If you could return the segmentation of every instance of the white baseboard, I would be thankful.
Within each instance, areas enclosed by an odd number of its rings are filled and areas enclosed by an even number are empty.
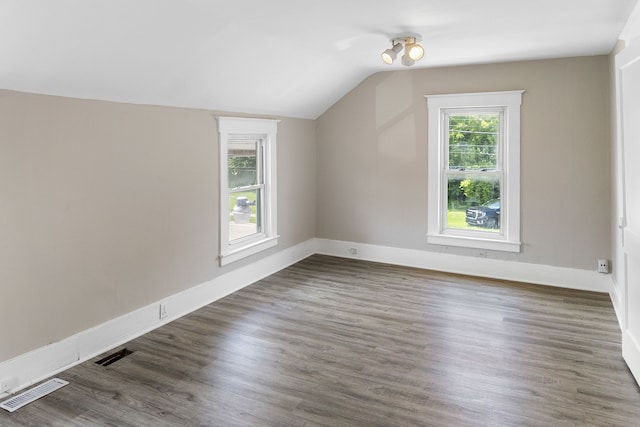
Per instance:
[[[295,246],[286,249],[257,261],[248,266],[226,273],[211,280],[89,329],[62,340],[18,356],[0,364],[0,383],[8,386],[8,392],[0,393],[1,398],[74,366],[142,335],[249,285],[315,253],[315,240],[311,239]],[[159,320],[159,305],[166,304],[168,316]]]
[[[249,285],[315,253],[471,275],[608,293],[612,288],[610,276],[591,271],[491,259],[481,258],[322,239],[311,239],[302,243],[269,256],[247,266],[224,274],[206,282],[67,338],[0,363],[0,383],[8,385],[8,393],[0,393],[1,398],[74,366],[144,334]],[[159,320],[159,304],[166,304],[168,316]],[[351,247],[356,250],[356,255],[350,252]]]
[[[545,285],[606,293],[610,292],[612,280],[609,274],[603,274],[593,271],[519,262],[432,252],[341,241],[321,239],[316,239],[316,253],[421,268],[447,272]],[[356,253],[352,253],[351,249],[355,249]]]

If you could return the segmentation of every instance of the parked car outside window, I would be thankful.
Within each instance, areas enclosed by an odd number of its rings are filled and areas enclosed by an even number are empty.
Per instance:
[[[477,207],[472,207],[466,210],[466,223],[473,226],[479,226],[494,229],[500,228],[500,199],[493,199]]]

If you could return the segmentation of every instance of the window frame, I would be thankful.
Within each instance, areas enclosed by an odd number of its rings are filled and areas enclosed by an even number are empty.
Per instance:
[[[434,95],[427,95],[428,119],[428,200],[427,243],[441,245],[511,252],[521,252],[520,233],[520,114],[523,90],[511,91]],[[499,159],[496,171],[487,173],[500,176],[500,197],[501,201],[500,220],[500,233],[494,232],[446,228],[448,177],[455,174],[448,170],[448,155],[449,145],[446,113],[471,113],[501,112],[501,133],[497,147]]]
[[[219,155],[220,215],[219,226],[220,246],[219,263],[223,266],[278,245],[277,224],[277,212],[276,157],[276,140],[278,120],[217,116],[219,139]],[[257,225],[257,232],[253,234],[230,241],[230,226],[229,201],[230,195],[238,189],[229,189],[228,174],[229,142],[243,138],[260,140],[261,153],[256,153],[256,165],[257,173],[262,176],[262,181],[251,187],[260,188],[262,202],[258,207],[260,211],[258,217],[262,222],[261,226]]]

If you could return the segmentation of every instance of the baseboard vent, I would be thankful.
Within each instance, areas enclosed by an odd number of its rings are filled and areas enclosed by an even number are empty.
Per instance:
[[[70,383],[69,382],[56,378],[54,378],[18,395],[4,401],[0,404],[0,408],[4,409],[10,412],[13,412],[22,407]]]
[[[133,353],[133,351],[126,349],[128,348],[123,348],[123,349],[107,356],[95,362],[97,364],[104,366],[108,366],[113,363]]]

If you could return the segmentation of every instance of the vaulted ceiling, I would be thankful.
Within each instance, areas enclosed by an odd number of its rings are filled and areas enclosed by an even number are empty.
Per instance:
[[[316,118],[369,75],[380,71],[408,69],[400,64],[385,65],[379,54],[390,45],[389,37],[405,32],[421,33],[426,54],[413,68],[575,56],[609,54],[637,0],[410,0],[396,1],[346,0],[247,0],[239,1],[191,0],[0,0],[0,88],[37,93],[134,103],[199,108],[306,118]]]

